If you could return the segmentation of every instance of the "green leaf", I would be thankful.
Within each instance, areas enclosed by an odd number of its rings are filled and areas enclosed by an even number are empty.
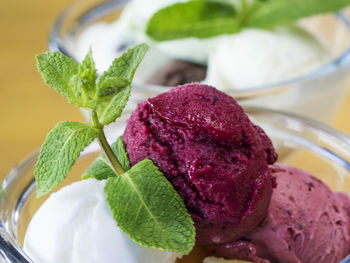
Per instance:
[[[39,155],[39,158],[36,165],[35,176],[37,187],[37,197],[41,196],[49,192],[62,182],[83,150],[98,136],[99,131],[85,124],[74,122],[59,122],[56,126],[48,135],[43,145]]]
[[[118,78],[126,80],[131,82],[134,76],[136,70],[138,66],[144,57],[149,47],[143,43],[129,49],[125,52],[119,57],[114,60],[108,70],[103,73],[98,81],[98,84],[104,82],[106,78]]]
[[[100,80],[97,84],[97,93],[98,97],[102,97],[115,94],[118,90],[119,89],[120,89],[131,84],[131,82],[127,80],[116,77],[106,77],[101,83]]]
[[[128,155],[126,151],[125,145],[123,141],[122,136],[120,136],[115,143],[113,143],[111,147],[113,151],[116,155],[122,167],[125,171],[127,171],[129,170],[131,166]]]
[[[79,64],[72,59],[63,55],[59,52],[45,52],[47,53],[40,54],[36,56],[37,66],[39,72],[43,78],[44,82],[49,86],[54,88],[58,92],[62,94],[65,97],[69,99],[74,96],[72,91],[70,88],[70,81],[71,77],[78,73],[79,69]]]
[[[340,10],[350,4],[350,0],[279,0],[267,0],[265,1],[257,1],[253,6],[253,10],[250,14],[247,20],[246,26],[251,27],[263,28],[267,28],[279,25],[288,23],[293,22],[301,18],[323,13],[327,13],[336,12]]]
[[[99,121],[102,125],[106,125],[115,121],[116,118],[119,118],[130,96],[131,86],[130,84],[134,76],[136,70],[146,53],[149,47],[145,44],[140,44],[130,49],[124,53],[119,58],[115,59],[109,69],[101,75],[97,83],[99,94],[104,96],[99,98],[99,103],[96,109],[97,116]],[[124,85],[118,86],[123,81],[125,81]],[[108,88],[111,83],[115,85]],[[112,92],[106,92],[107,89]],[[106,94],[110,93],[112,94],[106,96]]]
[[[106,178],[117,176],[117,175],[114,170],[108,159],[104,153],[102,153],[93,163],[82,176],[83,179],[92,178],[99,180],[108,179]],[[122,137],[119,137],[117,141],[110,146],[117,157],[123,169],[126,171],[130,169],[130,163],[127,152],[126,152],[124,143]]]
[[[81,65],[79,65],[78,73],[72,76],[70,82],[70,86],[72,89],[74,96],[72,103],[79,107],[90,109],[94,109],[96,105],[96,100],[95,96],[96,92],[96,84],[97,74],[94,61],[93,60],[91,48],[83,60]]]
[[[81,65],[80,65],[70,58],[58,52],[48,52],[36,56],[38,69],[46,84],[50,86],[67,98],[69,102],[79,107],[90,109],[94,109],[96,102],[95,96],[96,90],[96,83],[97,75],[93,59],[91,50],[90,50],[83,61]]]
[[[97,77],[97,73],[94,60],[93,61],[92,51],[90,48],[82,63],[79,67],[79,73],[81,78],[85,78],[87,83],[89,83],[89,86],[95,86],[95,84]]]
[[[131,85],[130,85],[125,86],[125,87],[118,89],[116,93],[112,96],[107,97],[111,97],[98,105],[96,111],[98,117],[99,123],[103,124],[101,125],[106,125],[111,123],[121,116],[122,111],[123,111],[130,96],[131,89]]]
[[[239,32],[241,28],[240,24],[240,20],[233,5],[228,3],[211,1],[196,0],[187,2],[173,4],[160,10],[152,16],[147,25],[146,32],[152,39],[159,41],[171,40],[176,39],[192,37],[203,38],[211,37],[222,34],[230,34]]]
[[[170,183],[161,173],[151,160],[145,159],[135,165],[123,175],[109,178],[106,183],[105,188],[105,193],[107,202],[119,227],[132,239],[143,246],[177,252],[183,254],[188,254],[193,248],[195,241],[195,231],[192,220],[181,198]]]
[[[102,153],[91,165],[85,172],[82,176],[82,179],[94,178],[98,180],[103,180],[108,178],[117,176],[110,162],[104,153]]]

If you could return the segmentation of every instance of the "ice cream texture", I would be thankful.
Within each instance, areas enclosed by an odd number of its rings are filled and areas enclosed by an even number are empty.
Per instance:
[[[168,85],[173,84],[166,81],[159,83],[159,72],[174,59],[197,63],[208,66],[207,76],[203,83],[215,86],[223,90],[249,88],[290,79],[310,72],[330,61],[331,56],[328,50],[317,37],[296,25],[277,28],[270,30],[248,29],[236,34],[218,36],[204,39],[190,38],[159,42],[152,41],[145,33],[148,20],[160,9],[178,2],[184,2],[187,0],[133,0],[126,5],[120,18],[112,24],[98,23],[87,28],[80,36],[75,47],[72,47],[72,52],[78,60],[82,60],[91,45],[97,67],[100,71],[105,70],[116,56],[120,55],[124,48],[134,43],[147,42],[151,48],[135,77],[135,81],[141,83],[149,82],[150,76],[158,79],[149,83]],[[197,81],[203,79],[193,79],[189,81]],[[165,75],[160,78],[166,80]],[[175,85],[184,83],[179,82]]]
[[[133,165],[145,158],[151,159],[159,168],[173,185],[183,199],[195,223],[197,242],[205,245],[225,243],[236,240],[254,229],[266,215],[273,187],[273,183],[268,165],[273,163],[277,156],[270,140],[263,131],[252,123],[242,109],[233,98],[212,87],[195,83],[177,87],[139,104],[137,108],[128,121],[123,137],[130,160]]]
[[[138,263],[174,263],[180,255],[175,253],[144,247],[134,242],[119,229],[105,200],[104,189],[105,181],[98,181],[94,179],[89,179],[77,182],[65,187],[50,196],[48,200],[41,206],[32,219],[27,230],[24,242],[24,249],[36,263],[113,263],[117,262]]]
[[[228,244],[220,247],[215,252],[226,257],[239,257],[256,262],[311,263],[339,263],[344,257],[350,253],[350,199],[345,193],[333,193],[328,186],[318,179],[305,171],[287,165],[275,164],[272,168],[272,174],[276,179],[277,187],[273,192],[268,215],[256,229],[244,237],[244,240],[232,244]]]

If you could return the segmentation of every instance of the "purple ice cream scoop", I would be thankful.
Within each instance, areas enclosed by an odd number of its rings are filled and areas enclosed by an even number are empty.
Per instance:
[[[271,142],[262,129],[252,123],[242,109],[233,98],[221,92],[210,86],[193,83],[177,87],[139,104],[129,120],[123,136],[132,165],[146,158],[151,159],[159,168],[173,185],[184,201],[195,223],[197,235],[197,242],[203,245],[220,244],[234,241],[251,231],[263,220],[267,213],[274,183],[272,179],[269,164],[274,163],[277,157]]]
[[[333,193],[328,186],[315,177],[304,171],[285,165],[277,164],[272,166],[273,174],[276,178],[277,186],[273,192],[268,215],[260,225],[243,239],[232,243],[218,246],[213,250],[214,254],[230,258],[238,258],[260,263],[270,262],[275,263],[338,263],[350,253],[350,199],[345,193]]]

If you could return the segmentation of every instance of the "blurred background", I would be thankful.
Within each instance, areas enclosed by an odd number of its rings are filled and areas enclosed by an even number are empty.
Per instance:
[[[51,1],[37,0],[33,1],[25,0],[19,1],[1,0],[0,5],[0,33],[1,37],[0,60],[0,116],[1,120],[0,129],[0,178],[1,180],[12,167],[41,144],[44,140],[47,133],[54,127],[57,122],[62,120],[83,121],[84,119],[78,109],[68,103],[57,93],[44,84],[36,69],[34,55],[47,50],[48,33],[53,22],[57,16],[72,0]],[[349,91],[331,125],[350,135],[350,94]]]
[[[0,178],[4,177],[11,167],[37,147],[44,141],[46,135],[55,125],[58,121],[67,120],[83,121],[83,117],[75,107],[69,104],[56,92],[45,85],[36,70],[35,61],[35,54],[47,51],[47,45],[48,33],[53,22],[60,11],[71,2],[71,0],[51,1],[38,0],[32,1],[27,0],[19,1],[1,0],[0,5],[0,33],[1,37],[0,60],[0,116],[1,120],[0,131]]]

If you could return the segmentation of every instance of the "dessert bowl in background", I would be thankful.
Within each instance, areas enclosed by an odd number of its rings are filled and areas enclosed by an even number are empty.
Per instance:
[[[256,85],[252,85],[235,89],[226,87],[217,83],[207,83],[222,89],[245,105],[256,105],[268,108],[286,110],[327,122],[331,120],[341,102],[348,87],[348,77],[350,49],[350,24],[344,13],[336,15],[323,15],[301,20],[297,25],[310,32],[330,53],[330,58],[325,63],[305,74],[286,78],[281,81]],[[106,38],[102,45],[96,47],[92,46],[97,62],[97,68],[106,67],[119,52],[114,44],[119,35],[126,35],[116,29],[113,35],[114,25],[119,18],[125,5],[131,1],[118,0],[103,2],[95,0],[88,1],[77,1],[61,13],[52,29],[49,42],[49,48],[53,51],[57,50],[77,60],[81,59],[81,54],[85,54],[90,44],[85,32],[92,29],[97,33],[92,35],[97,39]],[[158,62],[159,59],[164,59],[165,54],[157,55],[151,44],[151,49],[136,74],[134,82],[133,96],[129,103],[131,108],[145,98],[154,96],[169,89],[169,86],[152,85],[147,83],[147,79],[160,69],[165,67],[164,62]],[[174,46],[174,40],[170,45],[167,41],[156,45],[168,48]],[[126,41],[124,49],[133,44]],[[101,54],[106,54],[107,59],[101,58]],[[87,39],[83,44],[81,39]],[[292,60],[293,54],[288,55]],[[170,58],[165,59],[169,63]],[[290,63],[287,57],[286,63]],[[184,45],[183,41],[179,46]],[[170,3],[175,1],[166,1]],[[264,61],[263,57],[260,62]]]
[[[279,155],[279,162],[292,165],[310,172],[327,184],[335,191],[342,191],[350,194],[350,137],[322,124],[288,113],[253,107],[247,107],[246,111],[253,121],[264,129],[273,142]],[[37,157],[37,151],[12,169],[2,184],[2,196],[0,210],[0,256],[1,262],[31,262],[21,248],[26,229],[33,215],[47,197],[36,199],[35,195],[34,168]],[[70,183],[79,180],[82,174],[98,154],[97,150],[97,144],[92,144],[81,156],[62,186]],[[183,262],[201,262],[193,258],[185,258]],[[123,131],[124,122],[118,130],[120,135]]]

